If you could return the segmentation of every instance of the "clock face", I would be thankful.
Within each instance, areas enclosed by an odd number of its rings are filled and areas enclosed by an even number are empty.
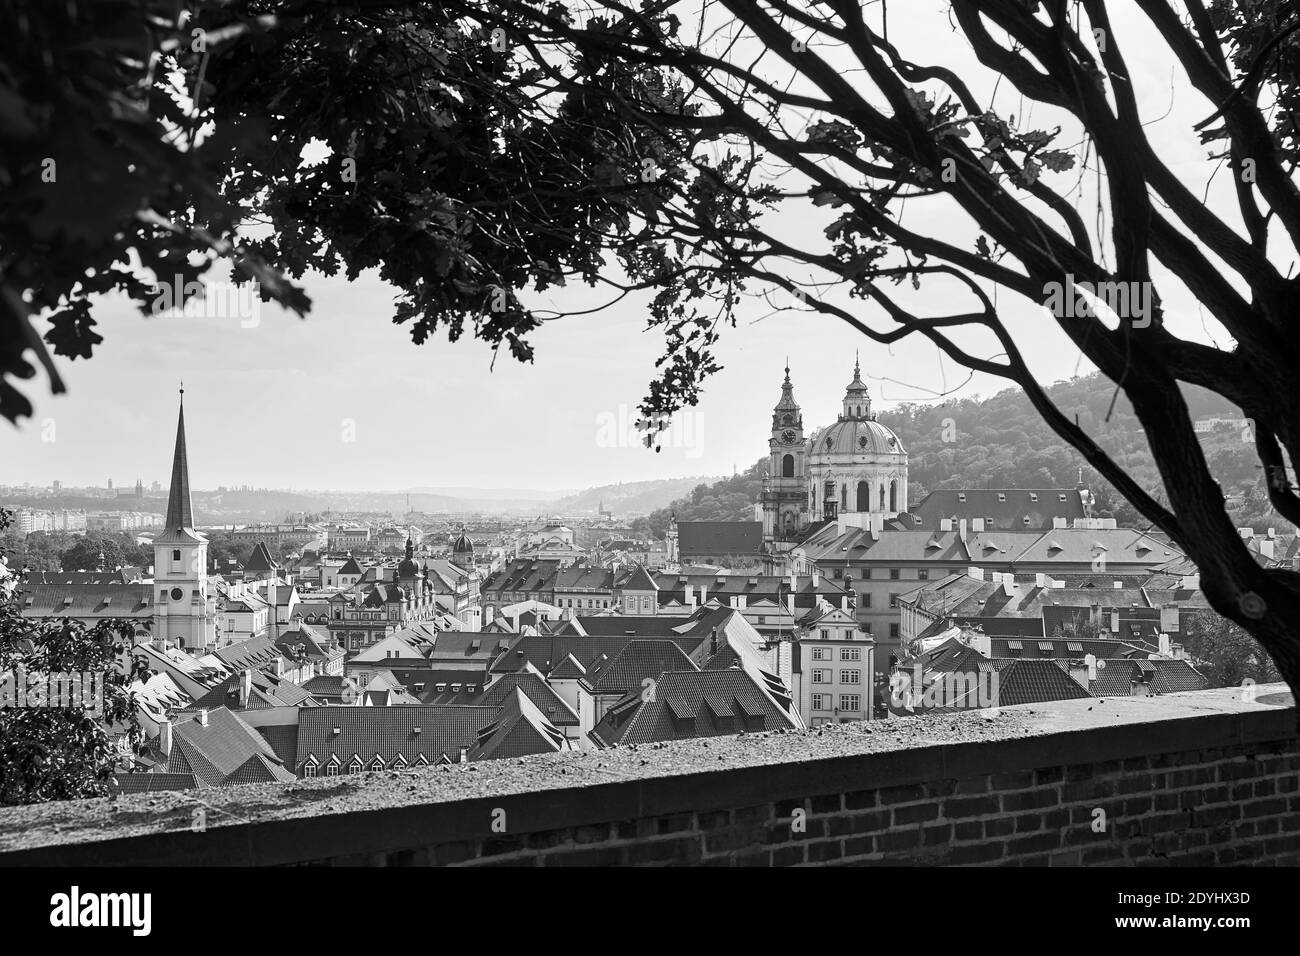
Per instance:
[[[781,436],[783,442],[788,445],[790,444],[794,444],[797,438],[797,435],[795,431],[790,429],[786,429]]]
[[[170,593],[172,600],[178,601],[182,599],[184,595],[184,591],[180,588],[173,588]]]

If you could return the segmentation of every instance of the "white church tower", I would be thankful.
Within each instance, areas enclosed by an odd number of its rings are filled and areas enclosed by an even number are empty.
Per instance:
[[[154,539],[154,610],[153,635],[186,652],[201,653],[215,641],[215,620],[209,601],[207,578],[207,540],[195,530],[188,474],[182,387],[180,407],[167,511],[163,531]]]

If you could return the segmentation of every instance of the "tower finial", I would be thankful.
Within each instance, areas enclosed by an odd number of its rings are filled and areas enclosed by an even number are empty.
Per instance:
[[[860,378],[860,369],[859,350],[855,348],[855,379]]]

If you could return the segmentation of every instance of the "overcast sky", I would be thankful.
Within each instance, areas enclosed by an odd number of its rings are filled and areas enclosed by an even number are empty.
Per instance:
[[[807,313],[771,314],[761,301],[745,307],[739,327],[725,335],[718,354],[725,369],[709,381],[701,405],[676,425],[659,455],[638,446],[631,425],[663,343],[659,332],[645,330],[644,300],[626,300],[602,314],[552,322],[533,336],[537,362],[522,366],[503,353],[492,370],[489,348],[467,338],[452,346],[439,337],[417,348],[404,328],[392,325],[393,291],[371,273],[356,282],[310,276],[304,284],[316,305],[306,321],[266,304],[256,325],[233,318],[143,318],[123,300],[104,300],[95,312],[104,341],[91,362],[59,360],[70,394],[52,398],[40,379],[24,386],[37,405],[36,416],[16,431],[0,423],[0,483],[122,484],[168,480],[179,380],[184,379],[191,477],[195,486],[244,485],[306,489],[388,489],[455,486],[566,489],[651,478],[729,474],[765,454],[772,406],[778,398],[786,355],[809,429],[835,418],[858,348],[875,407],[928,399],[963,382],[967,375],[922,341],[881,347],[834,320]],[[1212,168],[1190,127],[1211,112],[1170,60],[1150,55],[1162,49],[1129,4],[1111,14],[1139,31],[1124,38],[1150,138],[1199,195]],[[976,74],[962,40],[949,30],[940,0],[911,0],[891,15],[890,37],[915,58],[957,63],[968,80]],[[1048,382],[1090,370],[1043,311],[1018,303],[1009,313],[1040,380]],[[1161,283],[1173,330],[1205,339],[1195,305],[1178,290]],[[951,220],[942,208],[910,205],[908,224],[950,236]],[[793,235],[815,237],[837,213],[807,207],[787,224]],[[570,308],[598,302],[597,293],[569,288],[550,300]],[[1001,380],[978,378],[955,394],[989,394],[1007,386]],[[1077,196],[1084,211],[1091,202],[1091,175]],[[1059,189],[1074,185],[1077,172],[1048,180]],[[998,105],[1015,113],[1004,82]],[[930,299],[935,314],[953,307]]]

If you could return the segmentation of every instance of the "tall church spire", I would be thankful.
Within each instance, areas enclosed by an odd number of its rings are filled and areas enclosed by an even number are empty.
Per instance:
[[[164,531],[191,531],[193,527],[193,517],[188,472],[183,405],[183,384],[180,390],[181,395],[168,505]]]

